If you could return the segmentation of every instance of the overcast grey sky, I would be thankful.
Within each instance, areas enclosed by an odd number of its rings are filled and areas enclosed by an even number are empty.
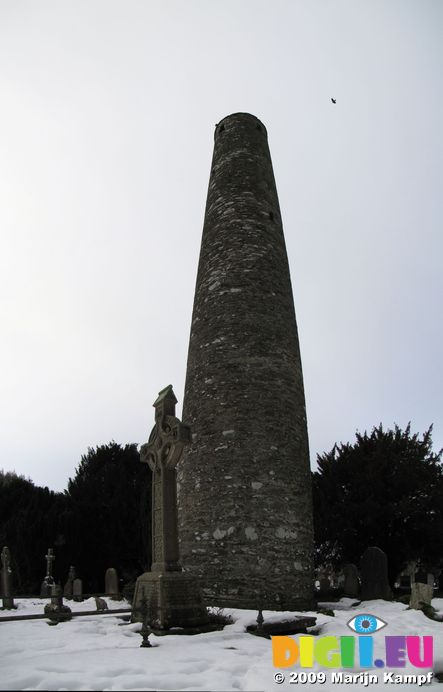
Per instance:
[[[442,381],[443,2],[436,0],[164,0],[130,1],[0,0],[0,325],[0,466],[57,490],[63,489],[88,447],[111,441],[143,443],[153,424],[152,404],[161,388],[172,382],[181,410],[191,315],[215,125],[225,115],[239,111],[251,112],[266,124],[281,207],[294,293],[303,364],[312,462],[337,441],[353,441],[355,431],[412,422],[413,431],[422,432],[434,422],[434,449],[443,446]]]

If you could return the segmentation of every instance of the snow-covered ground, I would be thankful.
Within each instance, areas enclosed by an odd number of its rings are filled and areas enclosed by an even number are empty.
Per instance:
[[[324,670],[326,675],[325,683],[290,684],[290,670],[301,672],[299,666],[280,670],[273,666],[271,641],[245,633],[246,626],[255,623],[257,612],[244,610],[225,610],[232,615],[235,622],[222,630],[194,636],[149,636],[154,648],[141,648],[140,624],[125,623],[118,615],[90,615],[49,627],[47,619],[0,623],[0,690],[262,690],[271,691],[301,689],[330,691],[367,689],[363,682],[347,684],[331,682],[332,669],[323,669],[316,664],[310,670],[317,672]],[[374,634],[375,658],[383,656],[385,636],[432,635],[434,642],[434,672],[443,672],[443,624],[426,618],[422,612],[410,610],[404,604],[381,601],[364,602],[353,608],[351,599],[343,599],[338,603],[321,604],[335,611],[335,617],[314,613],[305,613],[316,616],[319,635],[353,635],[346,623],[354,616],[360,613],[370,613],[384,620],[388,625]],[[419,689],[415,683],[383,683],[383,670],[375,668],[366,672],[377,675],[379,682],[368,687],[397,689],[402,692]],[[45,600],[17,600],[17,615],[43,612]],[[82,603],[68,602],[73,610],[92,610],[96,607],[92,598]],[[431,669],[417,669],[407,664],[406,668],[396,669],[396,674],[425,674]],[[283,614],[264,611],[265,620],[281,619]],[[106,599],[110,608],[122,608],[129,604]],[[434,599],[433,606],[443,615],[443,599]],[[275,672],[282,672],[286,678],[281,685],[274,681]],[[358,666],[345,672],[359,673]],[[434,677],[432,686],[440,684]],[[3,611],[0,615],[11,614]]]

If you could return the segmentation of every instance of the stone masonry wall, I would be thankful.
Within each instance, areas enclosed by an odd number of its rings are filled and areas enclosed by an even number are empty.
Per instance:
[[[185,568],[199,577],[207,604],[255,608],[259,599],[267,608],[305,608],[312,604],[313,584],[312,559],[313,541],[311,487],[303,380],[293,299],[280,211],[265,127],[253,115],[238,113],[223,119],[216,128],[215,139],[192,320],[182,421],[191,427],[192,444],[186,449],[178,469],[178,506],[181,562]]]

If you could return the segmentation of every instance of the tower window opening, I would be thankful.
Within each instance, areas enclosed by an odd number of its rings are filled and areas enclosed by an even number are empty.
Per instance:
[[[272,222],[274,219],[274,214],[271,210],[269,213],[269,218]]]
[[[260,131],[262,130],[262,129],[261,125],[257,124],[256,129]]]
[[[219,126],[218,131],[220,132],[224,131],[225,127],[223,123],[222,125]]]

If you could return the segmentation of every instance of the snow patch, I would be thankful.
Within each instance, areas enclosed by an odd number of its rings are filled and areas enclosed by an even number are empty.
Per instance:
[[[296,686],[288,684],[290,669],[285,671],[286,683],[279,686],[275,685],[270,641],[246,634],[246,627],[256,623],[257,610],[225,609],[234,621],[222,630],[194,636],[148,636],[153,649],[149,652],[141,648],[141,623],[126,623],[111,613],[104,615],[91,614],[50,628],[45,619],[0,623],[1,689],[25,690],[179,690],[264,690],[268,692],[287,691]],[[315,612],[264,611],[265,622],[276,622],[299,614],[315,616],[322,636],[341,636],[352,633],[346,625],[358,613],[370,613],[388,623],[390,636],[405,636],[409,635],[432,636],[434,640],[434,670],[443,670],[443,631],[441,623],[426,618],[421,611],[411,610],[405,604],[380,600],[366,601],[354,608],[355,599],[342,598],[339,602],[319,603],[319,607],[333,609],[335,618]],[[303,686],[309,692],[317,688],[323,692],[349,692],[353,689],[367,689],[360,685],[338,685],[331,682],[330,668],[315,664],[315,672],[326,672],[326,682],[320,686],[308,684]],[[416,692],[417,684],[383,684],[384,671],[370,670],[378,676],[379,682],[369,688],[378,691]],[[42,613],[48,599],[16,599],[19,614]],[[383,657],[385,650],[384,630],[374,635],[374,659]],[[82,603],[68,602],[73,610],[95,610],[93,598]],[[402,673],[413,674],[418,672],[407,660]],[[106,599],[110,609],[130,605]],[[440,613],[443,609],[443,599],[434,599],[432,603]],[[342,672],[358,672],[358,655],[355,666]],[[297,642],[304,635],[294,635]],[[438,685],[435,677],[432,686]]]

